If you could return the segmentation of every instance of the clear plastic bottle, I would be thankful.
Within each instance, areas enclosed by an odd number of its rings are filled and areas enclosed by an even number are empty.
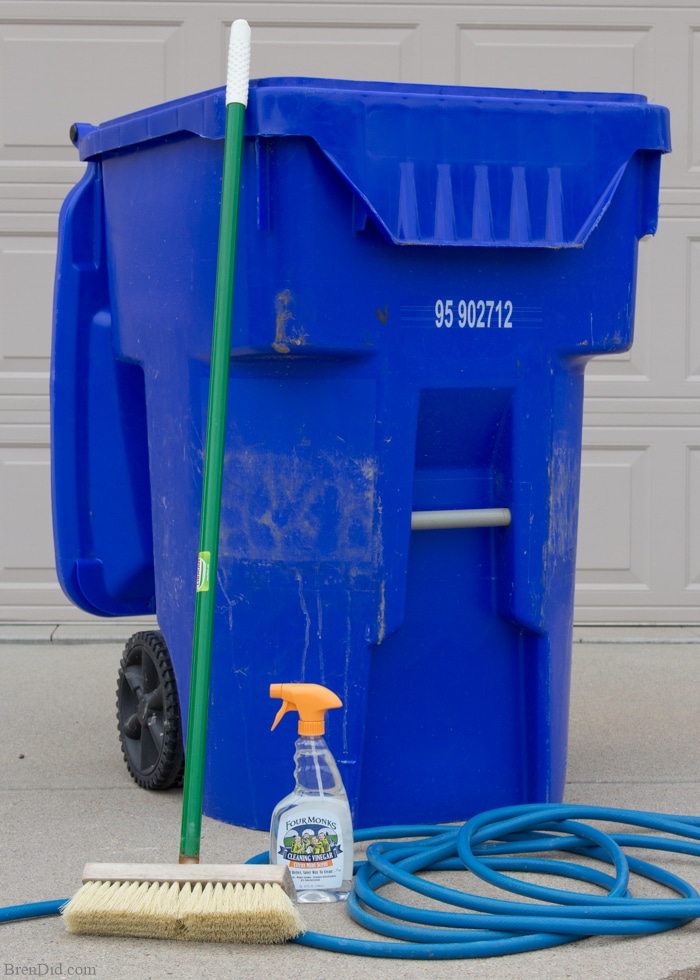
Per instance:
[[[271,697],[281,697],[284,703],[275,720],[273,729],[287,710],[299,711],[299,735],[295,748],[295,789],[278,803],[272,814],[270,834],[270,863],[275,864],[284,863],[288,865],[296,888],[299,902],[332,902],[345,900],[352,886],[354,840],[349,802],[336,763],[324,739],[324,718],[326,709],[341,706],[342,702],[328,689],[314,684],[273,684],[270,689]]]

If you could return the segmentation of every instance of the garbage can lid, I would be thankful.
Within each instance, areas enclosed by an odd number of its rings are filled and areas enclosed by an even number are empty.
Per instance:
[[[252,81],[245,127],[248,137],[299,137],[312,139],[337,169],[389,240],[399,244],[582,247],[606,210],[633,155],[646,152],[658,178],[658,156],[670,150],[669,113],[665,107],[649,104],[644,96],[624,93],[585,93],[364,82],[310,78],[267,78]],[[222,140],[226,129],[223,87],[127,115],[95,127],[77,124],[74,135],[82,160],[96,159],[143,143],[185,133]],[[656,230],[657,189],[652,180],[640,209],[646,216],[642,234]]]

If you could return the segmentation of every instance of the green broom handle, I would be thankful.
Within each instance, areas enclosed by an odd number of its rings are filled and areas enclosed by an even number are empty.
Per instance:
[[[229,51],[226,99],[226,121],[217,265],[206,440],[205,447],[197,590],[196,595],[181,833],[180,863],[199,863],[207,726],[214,617],[229,374],[236,243],[239,206],[244,114],[247,101],[250,54],[250,29],[246,21],[238,20],[232,24]]]

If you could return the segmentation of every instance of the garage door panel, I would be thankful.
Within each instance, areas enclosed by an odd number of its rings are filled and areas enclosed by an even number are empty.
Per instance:
[[[700,378],[700,343],[698,339],[698,327],[700,320],[700,212],[697,217],[666,217],[660,220],[657,251],[662,261],[656,271],[653,304],[653,350],[655,387],[652,394],[658,397],[697,397],[700,392],[698,385]],[[700,211],[694,204],[686,212]]]
[[[2,563],[0,567],[0,583],[35,582],[52,582],[56,580],[52,542],[49,446],[6,448],[0,452],[0,512],[3,516],[0,544]]]
[[[350,25],[326,25],[313,22],[294,24],[262,24],[254,26],[254,42],[251,58],[251,72],[254,78],[272,75],[311,75],[352,79],[371,79],[379,81],[400,81],[419,77],[420,68],[418,31],[415,24],[399,25],[356,24]]]
[[[700,382],[700,228],[698,233],[687,237],[686,283],[687,305],[684,311],[685,367],[685,380],[695,385]]]
[[[665,215],[663,209],[655,238],[640,242],[634,341],[631,351],[621,355],[611,355],[593,359],[586,368],[586,393],[591,398],[696,398],[700,393],[700,273],[700,218]]]
[[[0,373],[23,372],[42,372],[48,378],[51,335],[53,280],[56,257],[56,236],[0,236],[0,294],[3,306],[2,312],[3,328],[0,334]]]
[[[646,445],[631,449],[624,442],[603,446],[588,445],[582,452],[581,499],[577,560],[577,581],[580,586],[593,585],[607,589],[614,586],[650,590],[651,546],[650,532],[652,459],[650,446]]]
[[[460,83],[562,90],[603,91],[649,91],[652,85],[652,25],[632,30],[622,27],[592,27],[576,24],[566,27],[544,24],[540,26],[465,26],[460,29]]]
[[[700,28],[697,24],[690,27],[690,40],[689,117],[690,129],[687,150],[688,169],[695,174],[700,174]]]
[[[594,357],[586,367],[585,380],[587,395],[595,397],[628,394],[636,397],[642,392],[646,393],[653,382],[653,374],[655,367],[651,351],[653,315],[653,288],[658,264],[664,257],[658,255],[657,238],[640,241],[638,253],[638,269],[635,305],[634,338],[632,346],[626,353]]]
[[[3,155],[50,159],[73,159],[74,152],[67,138],[70,123],[77,120],[97,122],[168,99],[167,80],[168,45],[178,30],[178,24],[94,24],[26,23],[0,25],[0,81],[3,92],[12,92],[12,98],[3,99],[0,136]]]
[[[697,622],[700,579],[700,431],[696,414],[669,416],[666,425],[649,425],[649,418],[629,419],[626,425],[585,426],[583,440],[576,593],[577,619],[581,622],[615,621],[672,622]]]
[[[686,464],[686,511],[687,515],[686,526],[688,530],[683,551],[686,558],[686,590],[692,594],[693,601],[700,602],[700,442],[688,447]]]

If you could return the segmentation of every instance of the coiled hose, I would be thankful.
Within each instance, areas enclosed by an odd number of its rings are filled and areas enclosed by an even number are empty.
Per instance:
[[[460,827],[444,825],[414,825],[377,828],[356,832],[355,841],[371,841],[364,860],[356,863],[353,890],[347,902],[348,912],[357,923],[391,941],[361,940],[308,932],[293,941],[301,945],[347,954],[400,959],[452,959],[500,956],[557,946],[586,937],[646,935],[674,929],[700,916],[700,894],[689,882],[656,865],[624,853],[623,848],[648,849],[700,857],[700,818],[571,804],[530,804],[489,811],[474,817]],[[489,884],[529,901],[487,897],[439,885],[420,876],[420,872],[466,870]],[[0,909],[0,922],[58,914],[67,899]],[[549,875],[567,878],[604,889],[604,895],[534,884],[512,877],[510,873]],[[419,908],[384,898],[378,891],[390,881],[441,904],[444,908]],[[681,897],[654,899],[632,897],[629,886],[632,873],[666,887]],[[623,833],[607,833],[581,820],[622,824],[628,829]],[[607,870],[552,855],[578,855],[605,865]],[[267,852],[250,859],[249,863],[267,863]],[[641,828],[661,835],[629,833],[628,828]]]

